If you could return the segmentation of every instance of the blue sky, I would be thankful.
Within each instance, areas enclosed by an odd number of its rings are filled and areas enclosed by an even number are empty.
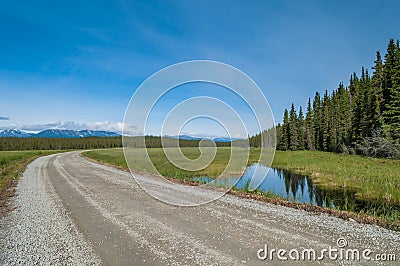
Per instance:
[[[188,60],[206,59],[220,61],[231,65],[245,72],[258,84],[268,100],[276,120],[281,121],[284,108],[288,108],[293,101],[297,106],[306,104],[308,98],[316,91],[333,90],[342,81],[347,84],[351,72],[359,72],[362,66],[371,68],[377,49],[384,53],[389,38],[400,38],[400,28],[398,17],[399,1],[126,1],[12,1],[4,0],[0,6],[0,128],[42,129],[48,127],[63,127],[105,129],[116,130],[121,124],[127,104],[134,91],[144,80],[157,71],[169,65]],[[220,135],[220,131],[209,132],[197,132]]]

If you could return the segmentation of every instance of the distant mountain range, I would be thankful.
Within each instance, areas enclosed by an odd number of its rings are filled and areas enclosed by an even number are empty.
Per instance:
[[[36,133],[29,133],[21,130],[15,129],[10,130],[6,130],[0,131],[0,137],[32,138],[73,138],[96,137],[114,137],[121,136],[120,134],[113,132],[106,131],[88,130],[80,130],[54,129],[49,129]],[[178,135],[176,136],[165,136],[172,138],[178,138],[184,140],[212,140],[215,142],[229,142],[239,140],[238,138],[216,137],[215,138],[209,137],[205,137],[185,135]]]
[[[237,140],[241,140],[239,138],[235,138],[221,137],[214,137],[216,138],[206,137],[195,136],[185,135],[178,135],[174,136],[169,136],[172,138],[178,138],[184,140],[212,140],[215,142],[229,142]]]
[[[12,137],[23,138],[32,137],[32,134],[21,131],[16,129],[11,129],[13,130],[6,130],[0,131],[0,137]]]
[[[121,135],[116,133],[105,131],[87,130],[83,130],[75,131],[77,130],[54,129],[49,129],[42,131],[38,133],[29,133],[15,129],[10,130],[6,130],[0,131],[0,137],[6,137],[29,138],[72,138],[95,137],[114,137]]]

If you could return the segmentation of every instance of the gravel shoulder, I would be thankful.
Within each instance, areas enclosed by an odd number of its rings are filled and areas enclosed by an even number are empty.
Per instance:
[[[30,164],[18,183],[16,195],[10,203],[18,208],[0,221],[0,264],[7,265],[23,264],[56,265],[218,265],[266,265],[305,264],[305,261],[268,259],[264,261],[257,258],[257,251],[267,244],[269,249],[313,249],[319,251],[330,246],[337,249],[337,238],[345,238],[348,244],[347,248],[363,250],[370,249],[374,253],[395,254],[400,261],[400,234],[377,226],[361,224],[332,217],[322,214],[317,214],[228,195],[224,196],[218,200],[198,207],[178,207],[166,204],[151,197],[142,190],[128,173],[117,169],[91,162],[79,156],[79,152],[70,152],[38,158]],[[178,194],[189,202],[192,189],[188,192],[187,185],[174,184],[148,176],[135,176],[148,184],[153,192],[173,197]],[[396,262],[330,260],[326,258],[322,261],[306,261],[308,265],[318,264],[329,265],[396,265]],[[202,197],[213,197],[215,191],[200,189],[196,193]]]
[[[13,265],[17,264],[30,265],[34,264],[39,265],[47,264],[70,265],[100,265],[101,261],[91,247],[84,238],[66,211],[49,180],[45,167],[45,162],[53,156],[39,158],[29,165],[18,183],[16,195],[12,200],[11,204],[16,209],[7,216],[0,220],[0,263],[3,265]]]

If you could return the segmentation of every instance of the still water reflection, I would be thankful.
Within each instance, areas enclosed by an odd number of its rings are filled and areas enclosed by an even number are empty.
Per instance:
[[[192,179],[204,183],[212,182],[217,186],[233,186],[237,189],[245,189],[255,180],[261,180],[265,177],[262,183],[259,185],[258,190],[265,192],[271,191],[276,195],[283,197],[290,201],[294,201],[331,208],[345,204],[355,204],[355,192],[344,190],[327,190],[321,189],[315,185],[313,181],[306,175],[295,174],[289,171],[280,169],[270,168],[258,163],[255,163],[248,167],[242,177],[237,182],[237,178],[223,178],[215,179],[208,177],[195,177]]]

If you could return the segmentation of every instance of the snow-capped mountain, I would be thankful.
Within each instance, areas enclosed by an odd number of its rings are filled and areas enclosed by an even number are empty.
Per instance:
[[[177,138],[183,140],[197,140],[208,139],[206,138],[201,137],[197,137],[186,135],[177,135],[175,136],[167,136],[165,137]]]
[[[77,132],[80,134],[80,137],[114,137],[119,136],[121,135],[114,132],[105,131],[89,130],[81,130]]]
[[[80,136],[78,132],[78,131],[73,130],[55,129],[48,129],[43,131],[42,131],[32,136],[32,137],[39,138],[79,138]]]
[[[49,129],[36,133],[31,133],[25,132],[21,130],[15,129],[10,130],[6,130],[0,131],[0,137],[6,137],[29,138],[74,138],[97,137],[116,137],[121,135],[117,133],[108,131],[88,130],[81,130],[55,129]],[[193,136],[187,135],[178,135],[176,136],[166,136],[164,137],[176,138],[184,140],[212,140],[215,142],[229,142],[239,140],[238,138],[220,137]]]
[[[115,137],[121,135],[114,132],[103,131],[89,130],[82,130],[78,131],[74,130],[58,129],[48,129],[35,134],[33,133],[29,133],[16,129],[11,130],[6,130],[0,131],[0,137],[10,137],[27,138],[31,137],[36,138],[72,138],[95,137]]]
[[[16,129],[12,129],[10,130],[6,130],[0,131],[0,137],[10,137],[25,138],[30,137],[33,135],[29,133],[27,133]]]
[[[220,137],[216,137],[218,138],[213,138],[213,141],[216,142],[232,142],[237,140],[241,140],[240,138],[236,138]]]
[[[178,138],[184,140],[212,140],[215,142],[229,142],[237,140],[241,140],[238,138],[220,137],[202,137],[198,136],[182,135],[177,135],[175,136],[169,136],[172,138]]]

